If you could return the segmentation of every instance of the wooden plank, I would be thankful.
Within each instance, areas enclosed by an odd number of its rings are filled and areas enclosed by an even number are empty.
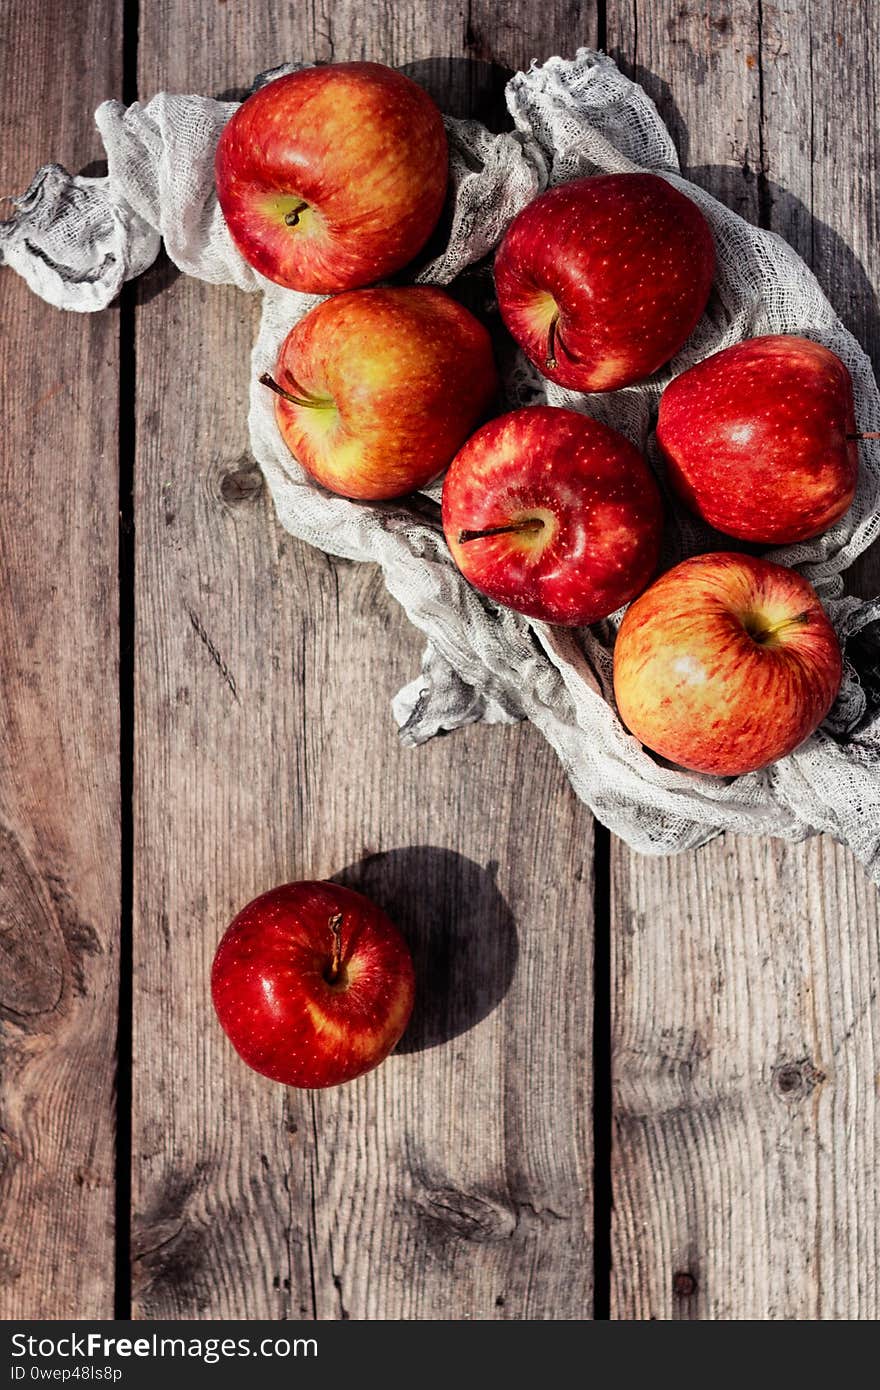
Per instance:
[[[762,37],[765,117],[764,143],[768,169],[771,225],[785,236],[811,265],[838,312],[875,362],[880,362],[880,323],[873,286],[880,275],[880,249],[876,233],[877,137],[875,114],[880,104],[880,79],[873,61],[877,49],[876,8],[869,0],[858,0],[845,7],[832,7],[827,0],[781,0],[766,12]]]
[[[331,561],[281,532],[248,455],[245,422],[249,354],[258,306],[244,295],[177,280],[152,299],[147,285],[138,309],[137,612],[134,1195],[136,1317],[589,1317],[591,1305],[591,1193],[592,825],[567,788],[558,763],[531,728],[470,730],[416,751],[400,750],[387,706],[392,693],[417,667],[420,646],[373,569]],[[309,1096],[274,1088],[239,1065],[210,1015],[208,974],[215,941],[237,906],[277,881],[340,872],[388,906],[412,936],[423,1002],[405,1046],[381,1070],[344,1089]],[[476,44],[480,62],[511,66],[529,52],[570,45],[571,6],[547,7],[538,21],[524,4],[507,7],[504,29],[489,29],[489,6],[472,6],[472,34],[460,10],[424,3],[365,9],[347,3],[300,10],[223,6],[207,18],[194,0],[141,5],[140,89],[228,90],[287,57],[376,57],[407,65],[464,104],[478,83],[461,64]]]
[[[820,840],[801,847],[728,839],[681,860],[652,864],[619,851],[614,857],[614,971],[615,1206],[613,1306],[617,1318],[798,1319],[876,1317],[878,1233],[876,1220],[878,915],[876,900],[852,858]]]
[[[759,36],[756,7],[748,0],[717,0],[711,4],[644,3],[640,0],[609,0],[606,10],[607,50],[625,72],[639,82],[654,100],[676,143],[681,165],[693,179],[747,219],[758,221],[762,156],[760,110]]]
[[[63,316],[35,298],[10,270],[0,274],[4,414],[0,554],[5,601],[0,619],[0,1004],[0,1318],[97,1318],[113,1314],[114,1087],[119,905],[119,754],[117,704],[117,415],[118,316]],[[74,25],[61,1],[10,0],[3,8],[0,42],[2,189],[7,195],[24,192],[37,165],[55,160],[77,170],[102,152],[91,114],[100,99],[120,94],[121,44],[118,8],[106,0],[84,0]]]
[[[690,856],[666,862],[642,859],[616,844],[612,849],[614,1190],[612,1317],[623,1318],[799,1319],[877,1317],[877,1250],[880,1242],[874,1179],[878,1160],[877,895],[849,854],[825,840],[798,847],[727,837]],[[856,331],[871,329],[871,307],[851,263],[836,252],[852,235],[854,209],[870,205],[872,174],[854,175],[841,153],[869,113],[871,99],[836,59],[820,87],[815,81],[837,32],[847,25],[849,60],[857,48],[869,72],[876,39],[869,24],[814,2],[806,25],[803,5],[764,6],[761,18],[747,6],[660,6],[609,6],[609,32],[642,72],[658,71],[689,135],[687,160],[697,179],[726,200],[738,188],[749,195],[738,209],[777,228],[815,262],[826,286]],[[810,166],[819,127],[827,132],[823,164]],[[813,220],[823,166],[827,176],[819,223]]]
[[[880,277],[880,245],[877,234],[878,161],[877,112],[880,105],[880,78],[873,60],[880,49],[875,6],[866,0],[837,8],[824,0],[785,0],[766,10],[762,38],[764,86],[764,146],[768,177],[768,225],[788,239],[811,266],[839,314],[871,357],[876,370],[880,365],[880,319],[874,287]],[[847,590],[867,596],[880,593],[880,547],[876,543],[847,576]]]

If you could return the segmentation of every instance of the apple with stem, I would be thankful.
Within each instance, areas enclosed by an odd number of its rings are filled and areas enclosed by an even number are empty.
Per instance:
[[[216,950],[211,977],[212,1000],[220,1023],[241,1058],[257,1072],[287,1086],[318,1089],[348,1082],[380,1064],[398,1042],[410,1018],[415,994],[411,954],[400,932],[383,912],[366,896],[330,882],[304,881],[279,886],[253,900],[236,915]]]
[[[328,294],[374,282],[398,271],[418,253],[436,225],[443,207],[448,177],[447,142],[441,112],[425,91],[403,74],[379,63],[349,62],[308,68],[277,78],[248,97],[223,130],[215,155],[216,192],[228,228],[244,259],[269,280],[302,292]]]
[[[565,408],[530,406],[491,420],[473,435],[455,457],[444,480],[442,510],[444,532],[454,560],[470,583],[495,601],[553,625],[584,625],[600,620],[622,606],[647,584],[657,565],[663,514],[657,485],[641,455],[622,435],[585,415]]]
[[[689,508],[721,532],[746,541],[782,545],[809,539],[829,529],[850,507],[857,483],[858,448],[851,377],[840,357],[819,344],[795,335],[770,335],[744,341],[708,357],[674,379],[662,394],[656,437],[674,489]]]
[[[260,381],[274,392],[277,424],[292,455],[326,488],[357,500],[392,498],[411,492],[431,482],[446,466],[493,401],[498,384],[489,333],[470,312],[438,288],[421,287],[379,288],[343,293],[319,304],[294,326],[282,345],[274,375],[264,374]]]
[[[658,175],[637,173],[590,176],[554,187],[533,201],[514,218],[495,257],[494,275],[500,312],[512,336],[543,375],[561,386],[581,392],[604,392],[622,387],[653,374],[681,348],[706,307],[715,267],[714,245],[708,223],[695,203]]]
[[[841,685],[842,661],[837,637],[812,586],[796,572],[749,555],[722,552],[690,558],[664,574],[627,609],[614,648],[614,690],[621,721],[645,746],[681,767],[731,777],[753,771],[786,756],[811,735],[828,713]]]

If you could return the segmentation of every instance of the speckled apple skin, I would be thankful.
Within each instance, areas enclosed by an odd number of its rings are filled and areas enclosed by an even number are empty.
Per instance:
[[[707,303],[715,267],[714,245],[708,224],[696,205],[659,176],[648,174],[613,174],[586,178],[557,186],[537,198],[513,220],[496,255],[494,273],[500,311],[509,331],[544,376],[567,388],[586,392],[611,391],[650,376],[676,353],[693,330]],[[549,295],[559,309],[554,368],[548,364]]]
[[[587,416],[571,410],[542,406],[524,408],[491,420],[471,437],[454,459],[444,481],[442,511],[444,531],[455,562],[470,583],[497,602],[549,623],[578,626],[595,622],[620,608],[649,582],[658,561],[663,512],[657,486],[643,458],[622,435]],[[490,528],[537,515],[546,522],[539,537],[506,534],[460,543],[460,532]]]
[[[221,1025],[242,1059],[257,1072],[277,1082],[300,1088],[324,1088],[347,1082],[380,1064],[399,1040],[411,1015],[414,996],[414,973],[409,948],[395,925],[374,903],[361,894],[329,882],[305,881],[276,887],[251,902],[232,920],[217,949],[211,975],[212,1000]],[[347,987],[331,986],[323,977],[332,960],[333,936],[329,921],[341,913],[341,954]]]
[[[643,744],[670,761],[693,771],[731,776],[756,770],[789,754],[824,720],[839,690],[843,668],[837,637],[812,586],[795,572],[757,558],[724,552],[691,558],[665,573],[627,609],[614,648],[614,690],[619,713],[625,725]],[[769,641],[757,642],[749,631],[800,618]]]
[[[245,259],[264,276],[284,286],[309,293],[333,293],[380,280],[406,265],[423,246],[441,215],[448,178],[447,142],[441,113],[427,93],[403,74],[378,63],[352,62],[311,68],[281,77],[249,96],[221,133],[215,160],[216,191],[229,231]],[[311,209],[294,228],[284,223],[291,199],[303,199]]]
[[[656,436],[673,486],[686,505],[719,531],[746,541],[775,544],[794,543],[823,533],[848,510],[856,490],[859,446],[846,436],[856,434],[852,381],[846,366],[832,351],[798,336],[772,335],[745,341],[716,353],[674,379],[661,398]]]
[[[277,382],[291,392],[326,398],[332,405],[326,409],[297,406],[276,395],[276,416],[281,433],[295,458],[326,488],[356,499],[384,499],[403,495],[429,483],[448,465],[454,454],[487,411],[496,394],[498,382],[489,333],[470,312],[442,291],[430,287],[370,288],[336,296],[318,305],[293,328],[282,345],[276,371]]]

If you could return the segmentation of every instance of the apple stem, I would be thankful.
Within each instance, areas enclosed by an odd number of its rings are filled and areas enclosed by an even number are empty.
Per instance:
[[[519,522],[477,530],[463,530],[458,533],[458,544],[464,544],[476,539],[493,537],[499,535],[513,533],[535,533],[543,529],[545,524],[541,518],[530,518]]]
[[[289,227],[296,227],[299,223],[301,213],[306,210],[309,206],[307,202],[301,202],[284,216],[284,223]]]
[[[343,917],[341,913],[337,913],[329,919],[328,925],[333,937],[333,946],[329,971],[326,977],[329,983],[334,983],[338,978],[341,967],[341,956],[342,952],[341,931]]]
[[[865,432],[846,435],[847,440],[855,441],[868,440],[875,440],[880,439],[880,431],[873,431],[871,432]]]
[[[551,320],[549,327],[548,334],[547,353],[545,362],[545,366],[549,369],[555,369],[558,365],[555,352],[559,314],[557,311]]]
[[[297,396],[289,392],[278,384],[269,373],[263,373],[259,379],[260,383],[266,386],[273,391],[283,399],[294,405],[308,408],[314,406],[315,402],[307,398]]]
[[[805,612],[791,618],[785,619],[768,628],[750,631],[753,640],[760,644],[765,642],[769,638],[790,627],[809,623],[810,619],[809,613]]]

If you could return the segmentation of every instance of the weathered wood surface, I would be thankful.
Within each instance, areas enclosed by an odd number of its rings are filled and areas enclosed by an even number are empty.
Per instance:
[[[592,1311],[593,826],[532,729],[471,730],[412,753],[398,748],[387,699],[417,667],[420,645],[370,569],[331,562],[281,532],[246,449],[247,363],[259,306],[236,291],[204,287],[157,266],[140,288],[136,313],[136,673],[134,807],[133,1309],[135,1317],[581,1317]],[[612,845],[613,1318],[869,1318],[878,1308],[878,898],[848,854],[825,841],[799,847],[727,839],[677,861],[644,860]],[[7,272],[0,277],[5,422],[0,552],[9,603],[0,620],[0,1041],[0,1316],[107,1316],[113,1308],[113,1091],[120,873],[117,545],[119,313],[61,319]],[[872,4],[608,2],[606,46],[655,96],[694,177],[748,217],[781,231],[808,259],[845,319],[878,361],[877,28]],[[206,987],[214,945],[228,918],[250,895],[286,877],[339,873],[383,901],[412,935],[425,1001],[403,1049],[378,1072],[339,1092],[300,1097],[260,1081],[238,1063],[213,1022]],[[141,0],[138,78],[142,97],[160,89],[241,92],[257,71],[290,57],[375,57],[405,65],[449,110],[502,124],[505,71],[599,37],[593,5],[559,0],[538,11],[522,3],[272,6]],[[120,7],[92,0],[77,11],[13,0],[3,16],[2,193],[21,191],[37,163],[54,157],[76,169],[100,153],[91,109],[122,86]],[[877,556],[858,566],[857,586],[877,590]]]
[[[114,1179],[113,1108],[119,902],[119,757],[117,703],[117,314],[65,318],[40,302],[8,271],[0,275],[3,421],[0,559],[4,597],[0,621],[0,1318],[112,1316]],[[10,0],[0,14],[0,88],[3,92],[0,192],[23,193],[37,164],[59,159],[75,170],[102,152],[91,115],[99,99],[120,95],[121,39],[116,7],[107,0],[84,0],[73,25],[63,4]]]
[[[258,304],[242,294],[177,279],[162,288],[159,271],[143,286],[137,312],[137,592],[135,830],[134,1311],[136,1316],[576,1318],[591,1315],[591,1207],[592,827],[549,751],[531,728],[468,731],[414,752],[399,748],[387,701],[418,664],[420,644],[371,568],[334,563],[282,533],[247,454],[246,393]],[[253,894],[287,878],[340,873],[387,904],[413,936],[423,1001],[405,1046],[380,1071],[338,1092],[300,1096],[263,1082],[238,1063],[210,1015],[208,972],[215,943],[230,915]],[[281,8],[231,5],[207,11],[193,0],[141,4],[139,91],[246,88],[255,73],[288,58],[377,57],[403,65],[455,110],[498,102],[503,73],[550,46],[570,46],[576,7],[469,8],[469,16],[430,4]],[[579,28],[587,42],[596,35],[592,17]]]
[[[795,848],[730,838],[670,863],[643,859],[616,845],[612,851],[614,1180],[612,1316],[619,1318],[877,1318],[880,1217],[875,1185],[880,1149],[877,895],[849,854],[826,841]],[[877,360],[880,338],[872,285],[880,272],[876,233],[876,75],[880,39],[868,5],[793,4],[654,4],[608,4],[608,48],[645,84],[676,131],[691,176],[743,213],[785,235],[810,262],[842,315]],[[877,556],[860,565],[860,585],[877,590]]]

